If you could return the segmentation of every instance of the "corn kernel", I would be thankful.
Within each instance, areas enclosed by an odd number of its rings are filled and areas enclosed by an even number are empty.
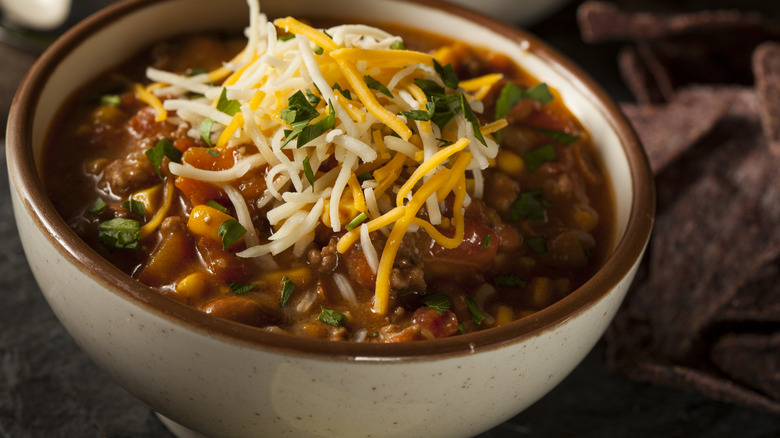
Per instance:
[[[185,301],[196,300],[205,296],[208,288],[207,279],[205,274],[200,272],[196,272],[181,279],[176,283],[175,287],[176,297]]]
[[[499,326],[507,324],[513,320],[513,312],[511,308],[505,305],[499,305],[497,309],[495,318],[496,320],[496,326]]]
[[[515,153],[505,150],[499,150],[498,154],[496,157],[496,164],[499,169],[512,176],[519,176],[525,168],[525,165],[523,159]]]

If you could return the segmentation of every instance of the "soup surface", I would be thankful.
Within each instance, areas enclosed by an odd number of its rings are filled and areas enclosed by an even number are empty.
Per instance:
[[[186,36],[157,44],[79,90],[60,112],[47,137],[44,169],[46,189],[53,203],[77,234],[109,261],[157,292],[217,317],[270,330],[325,339],[364,342],[400,342],[448,337],[505,324],[549,306],[582,285],[600,266],[611,247],[614,225],[612,195],[589,135],[541,78],[532,78],[503,55],[401,27],[346,25],[318,29],[291,18],[268,22],[263,16],[247,29],[248,39],[217,35]]]

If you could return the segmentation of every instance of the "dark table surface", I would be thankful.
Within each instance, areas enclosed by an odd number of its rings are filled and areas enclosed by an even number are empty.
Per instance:
[[[0,183],[0,270],[0,437],[172,437],[149,408],[123,390],[87,359],[57,320],[45,302],[26,262],[11,212],[8,181],[4,176]],[[579,366],[555,389],[529,409],[480,437],[496,437],[776,437],[780,436],[780,418],[760,411],[714,401],[696,393],[645,383],[635,382],[611,372],[605,364],[605,344],[602,340]],[[574,1],[551,17],[531,27],[532,31],[566,54],[598,80],[612,96],[621,101],[631,99],[620,80],[615,61],[618,48],[608,45],[591,46],[581,42],[575,19],[578,2]],[[5,118],[16,88],[36,56],[0,42],[0,118]],[[6,160],[4,153],[0,159],[5,174]]]

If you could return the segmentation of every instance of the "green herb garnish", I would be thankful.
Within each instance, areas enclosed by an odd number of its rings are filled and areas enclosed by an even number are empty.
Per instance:
[[[212,118],[207,118],[203,120],[200,126],[200,133],[201,137],[207,145],[208,147],[212,147],[211,138],[211,133],[213,125],[215,122]]]
[[[465,117],[466,121],[470,123],[473,129],[474,135],[483,145],[487,146],[484,138],[481,132],[479,122],[473,112],[469,104],[467,99],[464,94],[460,94],[460,100],[461,108]]]
[[[217,103],[217,109],[222,112],[230,116],[234,116],[236,114],[240,111],[240,102],[237,100],[229,100],[227,97],[227,89],[223,86],[222,91]]]
[[[146,221],[146,216],[144,204],[142,202],[135,200],[131,198],[121,203],[121,206],[125,208],[131,212],[135,215],[139,217],[144,221]]]
[[[484,321],[484,316],[475,299],[467,296],[463,296],[463,299],[468,309],[473,321],[475,325],[479,325]]]
[[[212,149],[206,149],[206,153],[208,153],[211,157],[215,158],[219,156],[220,154],[220,152],[216,150]]]
[[[547,144],[531,150],[524,155],[524,161],[529,172],[533,172],[541,165],[546,162],[557,161],[557,154],[553,145],[551,144]]]
[[[510,208],[511,216],[514,221],[518,221],[521,216],[533,221],[544,221],[546,218],[546,213],[545,209],[549,204],[542,196],[541,190],[536,190],[522,193],[515,201]]]
[[[246,233],[246,229],[237,221],[234,219],[228,219],[220,225],[218,232],[218,236],[221,237],[223,245],[223,250],[228,248],[241,238]]]
[[[100,99],[101,104],[109,106],[117,107],[120,106],[121,102],[121,96],[113,94],[110,94],[106,95],[102,95]]]
[[[356,176],[359,182],[361,182],[373,179],[373,177],[371,173],[369,172],[365,172],[361,174]]]
[[[324,53],[324,49],[320,46],[315,46],[313,50],[313,52],[317,55],[321,55]]]
[[[553,99],[553,97],[545,83],[541,83],[527,90],[521,89],[509,81],[502,89],[496,102],[495,115],[496,120],[503,118],[511,109],[516,103],[525,98],[529,98],[540,102],[544,104],[550,103]]]
[[[392,50],[406,50],[406,48],[404,44],[401,40],[397,40],[390,44],[389,48]]]
[[[501,275],[494,277],[493,281],[495,286],[506,286],[526,288],[527,282],[517,275],[513,274],[509,274],[505,275]]]
[[[194,68],[188,69],[184,74],[185,77],[190,77],[195,76],[200,74],[204,74],[209,72],[206,68],[200,67],[196,67]]]
[[[98,235],[100,242],[110,249],[136,249],[139,242],[141,225],[139,221],[125,218],[115,218],[110,220],[103,222],[98,225]]]
[[[321,305],[321,312],[319,316],[318,315],[318,320],[325,323],[336,327],[343,326],[347,321],[347,317],[343,313],[333,310]]]
[[[231,291],[238,295],[242,295],[256,288],[258,284],[244,284],[230,281],[226,281],[227,286],[231,289]]]
[[[281,298],[279,303],[280,307],[284,308],[288,302],[292,294],[296,287],[295,283],[290,280],[286,275],[282,281],[282,287]]]
[[[374,78],[368,75],[364,75],[364,81],[369,89],[377,90],[384,95],[390,98],[394,97],[393,95],[386,86]]]
[[[288,41],[294,38],[295,38],[295,34],[289,33],[287,34],[280,35],[276,38],[280,41],[285,42],[283,41]]]
[[[335,127],[335,113],[330,101],[329,106],[328,115],[315,123],[310,124],[313,119],[319,116],[319,113],[307,97],[299,90],[288,99],[288,108],[281,111],[280,116],[283,120],[289,124],[293,129],[285,132],[285,139],[280,147],[284,148],[291,140],[298,138],[297,147],[300,147]]]
[[[303,160],[302,165],[303,163],[304,173],[307,180],[310,184],[312,188],[312,191],[314,191],[314,174],[309,161],[309,157],[307,155]]]
[[[432,308],[440,314],[441,314],[450,309],[452,305],[450,298],[444,293],[436,293],[438,294],[428,295],[420,299],[421,302],[428,307]]]
[[[160,167],[164,157],[168,157],[173,162],[180,163],[183,153],[178,149],[168,140],[162,140],[157,143],[154,148],[149,149],[144,153],[152,163],[160,179],[163,179]]]
[[[531,236],[524,239],[525,241],[532,250],[538,254],[543,254],[547,253],[547,249],[546,240],[544,236]]]
[[[346,99],[351,100],[352,100],[351,92],[350,91],[346,89],[342,89],[338,83],[334,83],[332,89],[341,93]]]
[[[93,214],[98,214],[105,210],[106,209],[108,205],[102,198],[98,197],[88,209],[87,212]]]
[[[311,91],[311,90],[307,89],[306,92],[306,97],[308,101],[312,106],[316,107],[322,99]]]
[[[566,145],[570,145],[574,143],[580,139],[580,136],[572,134],[567,133],[562,131],[547,129],[539,128],[534,128],[535,131],[542,133],[554,140]]]
[[[481,241],[480,247],[481,249],[485,249],[489,248],[491,240],[491,236],[490,234],[486,234],[483,238],[482,243]]]
[[[435,103],[429,101],[425,103],[425,110],[414,110],[401,112],[400,114],[411,120],[426,121],[430,121],[435,113],[436,107]]]
[[[217,202],[213,200],[208,200],[205,204],[223,213],[230,215],[230,211],[222,205]]]
[[[448,63],[446,66],[442,66],[433,58],[434,69],[442,80],[446,87],[453,89],[457,89],[459,84],[459,79],[452,65]]]
[[[346,231],[350,231],[356,228],[362,224],[368,217],[365,213],[360,213],[345,226]]]

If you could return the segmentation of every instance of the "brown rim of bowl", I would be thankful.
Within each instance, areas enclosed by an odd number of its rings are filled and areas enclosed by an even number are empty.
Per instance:
[[[643,252],[652,228],[655,207],[654,186],[647,159],[634,132],[617,106],[600,86],[569,60],[530,34],[473,11],[437,0],[419,0],[414,3],[466,18],[514,41],[529,43],[530,51],[549,63],[584,95],[597,104],[623,144],[633,180],[633,203],[624,236],[604,265],[588,282],[562,300],[530,316],[501,327],[445,339],[388,345],[325,341],[290,335],[278,334],[216,318],[161,295],[133,280],[126,274],[103,259],[76,235],[58,214],[48,199],[38,177],[32,154],[31,136],[35,103],[54,66],[96,30],[106,27],[126,14],[151,4],[161,3],[170,0],[133,0],[113,5],[88,18],[69,31],[39,58],[22,83],[14,99],[8,125],[7,146],[8,164],[14,187],[39,228],[44,232],[58,251],[75,264],[83,266],[92,278],[110,290],[173,322],[226,340],[289,353],[347,360],[418,360],[424,357],[462,355],[518,341],[552,328],[582,312],[607,295],[629,271]]]

